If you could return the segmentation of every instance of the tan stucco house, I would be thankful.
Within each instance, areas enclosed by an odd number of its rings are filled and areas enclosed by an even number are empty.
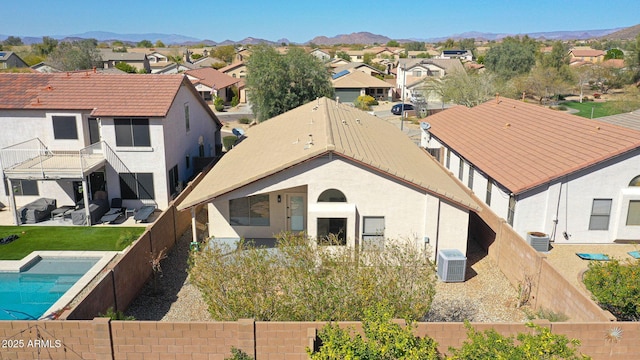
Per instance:
[[[313,240],[321,240],[333,233],[343,246],[360,246],[379,245],[391,240],[406,241],[430,250],[433,257],[439,249],[456,249],[466,254],[469,211],[477,211],[477,205],[461,185],[437,162],[392,124],[353,107],[327,98],[320,98],[250,128],[242,140],[221,159],[178,207],[179,211],[193,208],[206,203],[208,211],[208,231],[213,240],[233,244],[241,239],[256,240],[272,239],[284,231],[303,232]]]

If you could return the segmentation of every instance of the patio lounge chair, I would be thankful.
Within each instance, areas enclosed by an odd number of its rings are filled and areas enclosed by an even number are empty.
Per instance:
[[[114,224],[120,217],[124,216],[124,214],[121,208],[112,208],[100,218],[100,222],[104,224],[105,223]]]
[[[134,217],[135,223],[139,222],[138,221],[142,222],[146,222],[150,216],[155,210],[155,206],[151,206],[147,205],[149,206],[143,206],[135,212]]]
[[[576,253],[576,255],[582,259],[586,260],[601,261],[608,261],[610,260],[608,256],[604,254],[600,253]]]

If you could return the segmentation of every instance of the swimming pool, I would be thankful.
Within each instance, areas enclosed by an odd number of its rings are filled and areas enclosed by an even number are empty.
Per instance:
[[[45,254],[49,252],[40,252],[23,261],[15,263],[12,269],[0,269],[0,320],[28,320],[39,319],[67,305],[73,298],[106,264],[111,257],[105,258],[104,254],[83,255]]]

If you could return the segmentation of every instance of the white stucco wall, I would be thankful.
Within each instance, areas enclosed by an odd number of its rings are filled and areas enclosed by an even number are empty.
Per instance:
[[[513,227],[524,239],[530,231],[537,231],[549,234],[553,240],[563,243],[608,243],[618,240],[640,240],[640,226],[627,226],[626,221],[630,200],[640,200],[640,188],[628,186],[630,181],[640,174],[640,150],[636,150],[551,182],[545,184],[516,196],[516,203]],[[611,199],[612,203],[608,230],[589,230],[593,199]],[[508,218],[510,192],[493,181],[490,205],[491,209],[504,219]],[[474,169],[473,191],[481,200],[485,202],[488,177],[484,174]],[[438,140],[423,132],[421,142],[422,147],[435,148],[443,146]],[[457,177],[460,158],[452,152],[448,168]],[[463,184],[468,185],[469,163],[464,166]],[[446,149],[442,163],[446,166]]]
[[[209,231],[211,235],[222,238],[259,237],[272,237],[285,228],[284,219],[277,219],[285,214],[285,202],[279,203],[275,200],[279,194],[284,200],[284,195],[289,192],[299,192],[301,188],[306,189],[307,199],[307,208],[306,229],[309,236],[316,237],[317,219],[332,214],[336,217],[347,217],[347,243],[353,244],[361,238],[363,217],[372,216],[383,216],[385,220],[385,238],[411,241],[422,247],[426,236],[434,247],[437,240],[442,248],[456,248],[466,254],[468,211],[445,203],[437,198],[366,168],[336,156],[331,159],[326,156],[303,163],[215,199],[209,209]],[[229,214],[228,205],[229,199],[266,193],[270,194],[270,226],[229,226],[228,221]],[[317,199],[322,192],[331,188],[341,190],[347,199],[347,203],[318,203]],[[442,211],[438,217],[438,208]]]

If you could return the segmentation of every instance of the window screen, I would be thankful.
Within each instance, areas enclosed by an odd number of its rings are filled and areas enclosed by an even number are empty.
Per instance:
[[[630,226],[639,225],[640,225],[640,200],[631,200],[629,203],[627,219],[626,225]]]
[[[608,230],[609,221],[612,202],[612,199],[594,199],[593,201],[591,215],[590,217],[589,230]]]
[[[78,139],[77,129],[76,124],[76,116],[52,116],[53,123],[54,137],[56,139]]]

